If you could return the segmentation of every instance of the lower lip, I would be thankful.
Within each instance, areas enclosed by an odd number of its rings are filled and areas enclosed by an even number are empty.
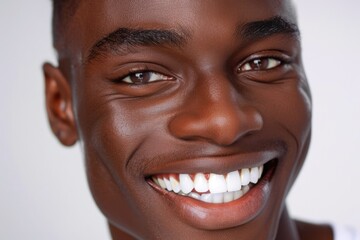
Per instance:
[[[219,204],[206,203],[189,197],[183,196],[162,189],[149,180],[149,184],[158,192],[163,196],[161,199],[163,199],[177,215],[190,225],[196,228],[207,230],[215,230],[229,228],[239,226],[249,222],[259,215],[264,208],[269,197],[271,190],[270,180],[274,171],[274,167],[271,167],[256,185],[249,190],[249,192],[239,199],[231,202]]]

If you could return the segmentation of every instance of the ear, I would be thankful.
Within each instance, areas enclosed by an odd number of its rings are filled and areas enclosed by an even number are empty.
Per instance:
[[[48,63],[43,64],[43,71],[45,79],[45,85],[46,107],[48,117],[51,128],[53,132],[62,144],[68,146],[75,144],[78,138],[74,116],[72,107],[72,103],[70,83],[66,79],[60,70],[60,69],[55,67]]]

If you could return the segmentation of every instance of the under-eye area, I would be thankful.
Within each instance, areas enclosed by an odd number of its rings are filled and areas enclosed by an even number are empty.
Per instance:
[[[147,181],[155,184],[159,188],[165,191],[179,195],[192,198],[203,202],[217,204],[232,202],[240,198],[246,194],[264,178],[270,179],[277,165],[277,159],[273,159],[266,163],[261,165],[248,168],[244,168],[228,172],[224,174],[208,173],[203,173],[201,172],[188,174],[186,173],[180,173],[158,174],[148,177],[147,176]]]

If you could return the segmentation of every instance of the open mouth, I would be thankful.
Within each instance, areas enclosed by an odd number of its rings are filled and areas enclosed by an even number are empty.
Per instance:
[[[245,168],[229,172],[224,174],[206,173],[200,173],[189,174],[183,173],[179,174],[175,173],[165,174],[158,174],[151,177],[152,181],[159,187],[164,190],[183,196],[189,197],[203,202],[217,204],[232,202],[244,196],[250,189],[256,185],[265,173],[274,167],[274,160],[262,165],[249,168]]]
[[[273,181],[271,181],[275,174],[276,169],[281,156],[278,151],[262,151],[246,154],[241,154],[228,157],[199,159],[192,159],[184,161],[174,162],[170,165],[164,165],[156,168],[157,173],[151,173],[145,177],[146,182],[158,193],[157,199],[162,203],[161,206],[168,211],[172,212],[188,224],[196,228],[210,230],[230,228],[244,224],[250,221],[259,215],[269,202],[273,186]]]

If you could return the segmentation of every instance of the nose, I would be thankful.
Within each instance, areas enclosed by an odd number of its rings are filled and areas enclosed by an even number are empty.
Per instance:
[[[263,119],[259,111],[246,100],[228,79],[220,78],[214,78],[197,84],[190,95],[189,93],[184,104],[171,120],[169,124],[169,129],[173,136],[183,140],[205,140],[223,146],[232,144],[239,139],[262,129],[263,123]]]

